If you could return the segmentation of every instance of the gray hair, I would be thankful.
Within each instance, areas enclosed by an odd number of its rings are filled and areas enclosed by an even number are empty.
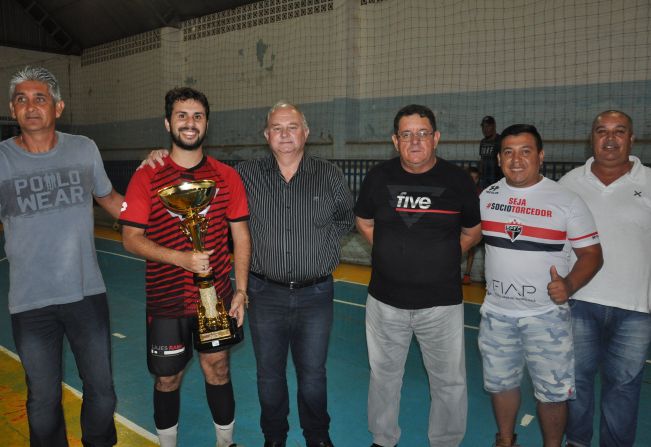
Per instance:
[[[27,66],[17,72],[11,77],[9,88],[9,99],[12,100],[16,89],[17,85],[23,82],[32,81],[42,82],[48,86],[48,90],[55,103],[61,102],[61,95],[58,82],[55,76],[48,70],[42,67],[37,67]]]
[[[287,101],[283,100],[280,100],[271,107],[267,113],[265,127],[268,127],[270,118],[271,116],[276,110],[285,108],[294,110],[299,113],[302,119],[303,126],[305,130],[309,130],[308,124],[304,114],[297,106]]]

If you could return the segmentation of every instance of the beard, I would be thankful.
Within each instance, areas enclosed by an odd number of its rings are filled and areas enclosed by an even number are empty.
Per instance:
[[[188,130],[197,130],[192,128],[181,128],[176,131],[170,130],[170,136],[173,143],[175,145],[181,149],[191,151],[198,149],[202,144],[206,136],[206,132],[202,133],[204,134],[199,133],[195,142],[189,143],[184,142],[181,137],[181,132]]]

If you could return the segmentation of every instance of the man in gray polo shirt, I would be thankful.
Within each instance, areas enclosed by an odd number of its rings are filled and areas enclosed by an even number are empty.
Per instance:
[[[105,172],[97,146],[88,138],[55,131],[55,123],[64,110],[57,80],[47,69],[27,66],[12,77],[9,90],[11,116],[19,123],[21,135],[0,142],[0,218],[5,232],[5,249],[10,268],[9,308],[16,347],[25,370],[28,389],[27,409],[31,446],[61,447],[68,446],[61,402],[62,350],[63,336],[67,337],[78,367],[84,391],[81,419],[83,445],[110,446],[117,442],[113,414],[116,402],[111,373],[109,320],[106,291],[96,258],[93,230],[93,198],[116,219],[123,199],[113,188]]]

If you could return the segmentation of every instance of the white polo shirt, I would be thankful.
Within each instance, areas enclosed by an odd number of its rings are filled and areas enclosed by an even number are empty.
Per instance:
[[[577,193],[587,204],[595,219],[603,251],[604,263],[602,268],[590,282],[573,295],[574,299],[635,311],[647,313],[651,313],[651,169],[644,166],[636,156],[628,156],[634,164],[632,170],[606,187],[592,172],[591,168],[594,158],[590,158],[584,166],[574,169],[559,180],[561,184]]]

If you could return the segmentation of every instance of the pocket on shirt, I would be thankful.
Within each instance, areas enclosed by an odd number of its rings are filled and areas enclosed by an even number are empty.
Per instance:
[[[331,196],[328,195],[324,196],[312,196],[312,218],[313,224],[317,227],[323,227],[330,224],[332,221],[334,202]]]

